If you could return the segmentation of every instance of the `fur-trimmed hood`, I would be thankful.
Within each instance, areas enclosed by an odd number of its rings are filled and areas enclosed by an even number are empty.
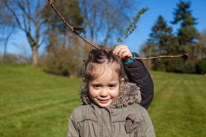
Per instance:
[[[115,108],[125,107],[129,105],[131,105],[135,103],[140,103],[141,99],[141,97],[140,88],[135,85],[137,84],[126,82],[120,89],[120,93],[118,98],[112,103],[110,107]],[[90,98],[89,99],[88,89],[81,89],[80,92],[80,96],[82,100],[83,104],[92,104],[92,102]]]

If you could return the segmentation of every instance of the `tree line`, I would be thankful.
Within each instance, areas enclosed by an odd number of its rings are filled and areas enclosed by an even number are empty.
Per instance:
[[[87,55],[91,47],[87,44],[83,42],[72,33],[61,21],[51,8],[47,0],[2,0],[0,3],[0,27],[1,31],[4,36],[0,35],[0,39],[4,39],[4,42],[0,44],[4,47],[3,61],[5,62],[9,61],[13,63],[13,60],[21,60],[18,62],[28,62],[28,59],[24,59],[23,56],[16,57],[6,53],[8,43],[11,39],[11,35],[18,32],[19,30],[24,33],[31,48],[32,54],[31,63],[35,66],[39,65],[44,67],[47,72],[59,75],[74,76],[79,75],[79,71],[81,68],[82,61]],[[166,22],[162,16],[159,16],[153,27],[149,38],[142,48],[141,52],[142,56],[148,57],[166,54],[176,55],[187,51],[190,55],[188,60],[184,60],[180,58],[176,59],[170,58],[151,60],[146,63],[149,69],[159,70],[171,72],[188,72],[192,73],[197,72],[205,73],[205,53],[206,55],[205,44],[206,32],[199,33],[195,27],[197,20],[192,15],[189,2],[180,1],[177,5],[177,8],[174,12],[174,20],[170,22],[175,25],[181,24],[177,34],[174,33],[172,29]],[[124,36],[124,31],[131,19],[130,15],[131,11],[136,11],[138,0],[131,1],[119,0],[112,1],[110,0],[56,0],[53,2],[65,19],[83,35],[96,45],[115,45],[117,36]],[[39,55],[38,50],[42,45],[46,46],[45,54]],[[21,45],[17,45],[20,49]]]
[[[180,1],[177,6],[173,13],[174,18],[170,23],[174,25],[178,25],[181,26],[177,29],[177,33],[174,33],[172,27],[171,28],[160,14],[157,20],[153,26],[149,37],[142,47],[141,51],[142,55],[149,57],[153,56],[164,55],[175,55],[183,53],[189,53],[189,58],[186,60],[182,58],[163,58],[154,60],[150,60],[146,63],[149,68],[155,70],[170,72],[191,73],[206,73],[206,35],[206,29],[202,33],[198,32],[195,26],[197,23],[197,19],[192,16],[191,3],[189,2]]]
[[[49,5],[48,0],[2,0],[0,3],[0,29],[3,31],[5,27],[22,31],[25,35],[32,51],[32,56],[31,61],[32,65],[46,65],[46,71],[60,75],[78,75],[78,69],[82,61],[87,54],[91,47],[87,44],[81,41],[74,35],[71,32],[61,21]],[[106,45],[112,45],[117,34],[121,36],[124,32],[125,26],[130,22],[129,11],[136,8],[135,4],[136,0],[132,1],[118,0],[114,1],[106,0],[56,0],[53,2],[63,16],[70,24],[78,29],[78,32],[88,38],[92,43]],[[38,50],[42,45],[46,45],[46,49],[45,54],[41,55],[38,54]],[[5,46],[4,58],[9,57],[6,53],[8,42],[1,44]],[[6,35],[7,41],[11,39],[10,35]],[[11,56],[10,60],[14,58]]]

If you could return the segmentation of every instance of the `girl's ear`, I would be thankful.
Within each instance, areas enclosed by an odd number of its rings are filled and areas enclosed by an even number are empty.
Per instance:
[[[120,86],[124,86],[123,85],[125,81],[124,77],[123,79],[122,77],[120,81]]]

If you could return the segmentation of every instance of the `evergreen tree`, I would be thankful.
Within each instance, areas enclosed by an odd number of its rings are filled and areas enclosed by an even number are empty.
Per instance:
[[[190,10],[191,3],[189,2],[179,1],[181,2],[177,4],[177,8],[178,7],[173,14],[174,14],[174,21],[173,21],[170,23],[176,24],[180,23],[181,25],[180,29],[178,31],[178,41],[180,45],[186,45],[187,43],[191,43],[195,41],[199,36],[199,34],[195,27],[193,26],[198,23],[196,23],[196,19],[191,15],[192,11],[193,10]]]
[[[167,25],[166,20],[165,22],[162,16],[159,16],[158,19],[152,28],[152,31],[149,36],[150,36],[146,43],[147,47],[143,50],[148,51],[149,51],[150,56],[155,56],[171,54],[175,54],[176,52],[175,41],[174,37],[172,33],[172,28]],[[158,70],[169,71],[173,71],[170,69],[174,67],[170,66],[175,63],[170,63],[168,59],[158,59],[153,61],[153,69]]]
[[[157,22],[156,20],[156,24],[152,27],[152,33],[150,33],[150,39],[149,37],[148,42],[151,42],[156,44],[157,48],[156,49],[156,53],[155,51],[156,55],[158,55],[167,54],[172,52],[173,48],[171,44],[173,39],[172,30],[172,29],[170,26],[169,28],[167,24],[164,20],[162,16],[159,16]]]
[[[178,45],[177,51],[180,53],[185,52],[189,53],[189,60],[185,62],[183,60],[179,66],[184,66],[179,70],[182,72],[195,72],[196,59],[197,53],[194,52],[198,50],[195,49],[198,48],[197,41],[199,37],[199,33],[195,27],[194,25],[198,23],[196,21],[197,19],[193,17],[192,16],[192,10],[190,9],[191,3],[189,2],[180,1],[177,5],[177,9],[175,9],[174,15],[174,19],[171,23],[175,24],[179,24],[180,22],[180,27],[178,30],[177,38],[179,47]]]

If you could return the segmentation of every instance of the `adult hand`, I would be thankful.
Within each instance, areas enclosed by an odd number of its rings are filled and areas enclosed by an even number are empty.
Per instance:
[[[120,45],[116,46],[113,52],[113,54],[114,54],[122,59],[125,59],[123,60],[128,61],[132,59],[133,58],[132,54],[129,49],[126,45]]]

